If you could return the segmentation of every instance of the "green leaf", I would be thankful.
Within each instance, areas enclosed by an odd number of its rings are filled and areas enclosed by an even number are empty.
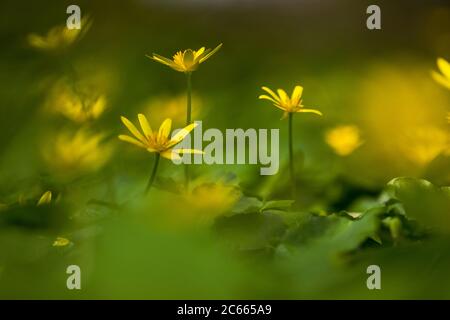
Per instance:
[[[388,194],[402,204],[404,211],[408,217],[416,219],[421,222],[442,232],[450,233],[450,194],[447,187],[442,188],[434,185],[428,181],[422,179],[408,178],[402,177],[391,180],[388,184],[387,189]]]
[[[406,177],[397,177],[388,182],[387,187],[387,192],[390,197],[394,199],[401,200],[402,196],[406,193],[415,192],[426,192],[434,189],[433,184],[426,180]]]
[[[229,216],[236,214],[242,214],[259,212],[260,209],[263,203],[258,199],[254,197],[248,197],[244,196],[240,198],[231,211],[231,215],[230,213]]]
[[[287,236],[288,242],[294,242],[313,251],[315,247],[320,251],[331,253],[339,253],[351,251],[359,247],[366,239],[377,237],[378,232],[380,225],[380,216],[385,213],[385,207],[379,207],[368,210],[360,218],[352,219],[351,217],[341,216],[337,214],[333,214],[328,216],[312,216],[296,228],[290,230]]]
[[[353,221],[344,218],[340,218],[324,237],[323,242],[334,246],[334,250],[343,252],[350,251],[355,249],[366,240],[376,235],[380,225],[380,221],[379,216],[384,212],[384,208],[376,208],[368,210],[361,218]]]
[[[255,213],[242,214],[238,214],[231,217],[222,217],[216,220],[215,227],[216,232],[219,234],[222,240],[234,249],[249,251],[261,251],[270,250],[278,245],[286,229],[286,226],[280,216],[274,214],[253,212]]]
[[[260,207],[260,212],[262,212],[266,210],[275,209],[286,209],[290,208],[295,201],[296,200],[272,200],[274,201],[269,201],[265,202],[261,208]]]

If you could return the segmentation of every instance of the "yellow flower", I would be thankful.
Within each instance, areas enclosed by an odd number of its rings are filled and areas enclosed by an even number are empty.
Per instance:
[[[423,166],[428,164],[440,154],[443,153],[447,155],[450,154],[450,142],[448,133],[444,130],[433,126],[426,126],[415,128],[401,136],[402,140],[400,143],[399,148],[407,158],[418,165]]]
[[[259,96],[259,99],[265,99],[270,101],[278,108],[284,111],[283,119],[290,113],[299,112],[307,112],[322,115],[320,111],[313,109],[309,109],[305,108],[302,104],[302,99],[303,87],[296,85],[290,97],[287,94],[283,89],[278,89],[277,94],[273,91],[267,87],[263,86],[262,89],[267,92],[270,96],[264,94]]]
[[[163,121],[158,131],[152,131],[146,117],[142,114],[138,114],[138,118],[142,132],[142,133],[137,129],[133,123],[126,118],[122,116],[121,119],[123,123],[133,135],[134,137],[126,135],[120,135],[118,136],[120,140],[125,141],[145,149],[149,152],[154,152],[158,153],[163,157],[169,159],[181,159],[179,154],[186,153],[193,153],[202,154],[203,152],[199,150],[189,149],[179,149],[173,150],[173,148],[187,136],[197,125],[196,123],[190,124],[178,132],[170,139],[170,133],[172,124],[172,120],[168,118]]]
[[[61,247],[66,246],[69,244],[70,244],[70,240],[67,239],[62,237],[57,237],[53,243],[53,246],[57,247]]]
[[[63,81],[61,81],[54,86],[46,102],[47,108],[53,112],[59,113],[71,120],[78,123],[82,123],[88,121],[98,119],[106,109],[107,101],[104,95],[99,94],[81,93],[76,93],[73,87]]]
[[[47,205],[45,204],[50,204],[52,199],[52,192],[50,191],[46,191],[41,197],[38,202],[37,205],[38,206]]]
[[[341,156],[346,156],[350,154],[363,143],[360,136],[360,132],[357,126],[349,125],[342,125],[334,128],[328,131],[325,136],[325,139],[328,145],[331,146],[336,153]]]
[[[33,47],[39,50],[48,51],[53,51],[66,49],[83,36],[91,26],[91,22],[88,17],[81,20],[81,29],[68,29],[66,25],[57,26],[49,30],[46,35],[42,36],[35,33],[28,35],[28,43]]]
[[[100,168],[108,161],[111,156],[113,151],[111,146],[102,144],[104,139],[104,134],[92,134],[84,129],[80,129],[75,134],[68,132],[63,132],[57,137],[53,143],[48,144],[47,148],[44,152],[44,158],[52,167],[65,175],[69,175],[80,172],[90,171],[94,171]]]
[[[237,183],[220,177],[216,177],[212,180],[205,178],[200,178],[191,182],[191,187],[190,191],[177,196],[167,193],[163,194],[158,200],[160,203],[156,204],[160,209],[162,204],[171,204],[165,208],[167,209],[163,214],[156,217],[163,227],[179,230],[210,226],[216,218],[229,214],[242,195]]]
[[[437,71],[432,71],[432,76],[436,82],[437,82],[443,86],[450,90],[450,64],[449,62],[442,58],[438,58],[437,61],[437,65],[441,73],[435,72]]]
[[[448,91],[443,89],[432,80],[422,75],[428,72],[427,66],[417,65],[413,68],[409,65],[404,65],[400,62],[396,65],[377,64],[370,67],[364,79],[355,90],[355,103],[358,107],[358,123],[364,130],[364,135],[370,138],[370,142],[367,146],[367,153],[372,155],[361,159],[361,169],[358,174],[362,175],[373,183],[382,183],[394,174],[413,175],[420,174],[423,165],[434,155],[416,156],[416,151],[411,152],[403,149],[416,149],[417,145],[423,144],[425,148],[427,142],[418,143],[424,138],[414,138],[416,129],[424,127],[431,127],[443,129],[442,125],[445,121],[448,105]],[[376,172],[363,169],[380,161],[388,162],[390,166],[379,166]],[[413,161],[404,161],[409,157]],[[429,143],[435,144],[431,138]]]
[[[198,50],[194,50],[188,49],[183,51],[179,51],[174,55],[172,60],[169,59],[154,53],[152,56],[146,55],[151,59],[168,66],[173,69],[180,72],[188,73],[197,70],[198,66],[209,58],[221,48],[222,44],[219,44],[214,50],[206,49],[203,47]]]
[[[241,195],[238,188],[234,185],[226,183],[222,181],[217,181],[213,183],[202,183],[193,188],[192,193],[188,197],[188,201],[191,202],[191,208],[197,208],[206,213],[213,213],[211,212],[223,213],[230,209],[237,201]]]

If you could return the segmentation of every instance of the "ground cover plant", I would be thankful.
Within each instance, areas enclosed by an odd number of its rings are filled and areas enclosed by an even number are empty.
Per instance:
[[[78,1],[82,11],[81,29],[69,30],[65,27],[68,3],[54,4],[47,0],[30,3],[6,2],[1,13],[0,37],[4,48],[1,53],[0,184],[0,298],[241,299],[450,299],[450,147],[449,135],[450,123],[450,6],[442,1],[403,1],[382,3],[383,29],[369,31],[365,25],[367,2],[329,0],[318,4],[313,1],[237,2],[126,1]],[[77,266],[81,272],[81,289],[68,289],[68,266]],[[375,265],[381,273],[380,287],[372,288],[368,280]]]

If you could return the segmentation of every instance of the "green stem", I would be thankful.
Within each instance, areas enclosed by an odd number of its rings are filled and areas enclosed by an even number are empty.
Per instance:
[[[292,129],[293,125],[293,113],[289,112],[288,130],[289,134],[288,135],[289,155],[289,168],[290,172],[291,192],[292,198],[295,199],[296,193],[295,173],[294,170],[293,139]]]
[[[187,79],[187,103],[186,122],[186,126],[190,124],[191,124],[192,98],[192,89],[191,76],[191,72],[187,72],[189,73],[186,73]],[[188,164],[184,166],[185,182],[185,186],[187,192],[189,189],[189,183],[190,177]]]
[[[187,75],[187,112],[186,121],[186,125],[189,125],[191,122],[191,102],[192,88],[191,77],[191,73],[189,72],[185,75]]]
[[[153,167],[151,175],[148,182],[145,190],[145,194],[147,194],[149,190],[152,186],[155,179],[158,166],[160,157],[160,154],[158,153],[156,153]]]

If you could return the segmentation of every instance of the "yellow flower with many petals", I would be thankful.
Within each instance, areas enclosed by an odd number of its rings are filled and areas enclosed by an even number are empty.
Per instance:
[[[179,51],[173,56],[172,60],[159,55],[154,53],[152,56],[146,56],[175,70],[180,72],[189,73],[196,70],[200,64],[207,60],[221,48],[222,44],[220,44],[212,50],[210,49],[206,49],[203,47],[198,50],[187,49],[183,51]]]
[[[284,111],[283,117],[281,119],[288,117],[288,130],[289,162],[289,166],[291,185],[291,195],[294,200],[296,196],[296,184],[294,168],[293,132],[293,114],[298,112],[313,113],[320,115],[323,113],[315,109],[305,108],[302,104],[302,100],[303,86],[296,85],[290,97],[283,89],[277,89],[277,94],[268,87],[263,86],[262,89],[270,95],[263,94],[259,96],[259,99],[263,99],[271,101],[274,105],[276,107]]]
[[[303,87],[296,85],[290,97],[288,95],[283,89],[278,89],[277,94],[268,87],[263,86],[262,89],[270,95],[260,95],[258,99],[265,99],[271,101],[274,105],[276,107],[284,111],[283,119],[290,113],[298,112],[313,113],[320,115],[323,115],[320,111],[313,109],[304,108],[302,104],[302,99]]]
[[[84,129],[80,129],[76,133],[64,132],[57,136],[53,144],[46,142],[47,147],[44,151],[44,157],[51,167],[57,170],[62,174],[66,176],[82,172],[95,171],[104,165],[110,158],[113,150],[110,145],[103,144],[105,134],[92,134]]]
[[[438,58],[437,61],[437,65],[441,73],[435,72],[437,71],[432,71],[432,76],[436,82],[437,82],[443,86],[450,90],[450,64],[449,62],[442,58]]]
[[[212,182],[208,181],[194,180],[192,190],[173,202],[174,209],[165,217],[172,226],[179,227],[189,227],[205,225],[210,225],[218,217],[229,213],[242,195],[241,191],[236,184],[227,182],[219,178]],[[184,209],[189,208],[189,210]]]
[[[128,129],[134,137],[127,135],[120,135],[118,136],[120,140],[125,141],[145,149],[149,152],[155,152],[168,159],[181,159],[179,154],[186,153],[197,153],[202,154],[203,152],[199,150],[189,149],[178,149],[174,150],[173,148],[185,138],[197,125],[196,123],[190,124],[176,133],[173,137],[170,138],[171,127],[172,125],[172,120],[168,118],[163,121],[158,131],[153,131],[150,126],[144,114],[138,114],[138,118],[142,132],[139,131],[133,123],[126,118],[122,116],[121,119],[123,123]]]
[[[363,144],[358,127],[351,125],[343,125],[334,128],[328,131],[325,136],[325,139],[328,145],[330,145],[337,154],[341,156],[346,156],[352,153],[356,149]]]
[[[237,201],[241,195],[239,190],[236,185],[226,183],[220,180],[213,183],[203,183],[194,187],[191,193],[188,197],[188,201],[190,201],[190,208],[196,208],[205,213],[212,215],[213,211],[217,214],[223,213],[230,209]]]
[[[152,56],[147,55],[147,57],[169,67],[178,72],[182,72],[186,75],[187,85],[186,110],[186,125],[191,124],[192,112],[192,89],[191,76],[193,71],[197,70],[200,64],[206,61],[222,47],[220,43],[215,49],[206,49],[202,47],[198,50],[187,49],[183,51],[179,51],[173,55],[172,60],[154,53]],[[185,166],[185,183],[186,189],[189,189],[189,185],[190,175],[188,166]]]
[[[44,36],[33,33],[28,36],[28,43],[33,47],[39,50],[48,51],[52,51],[63,50],[69,47],[83,36],[91,26],[91,21],[88,17],[81,20],[81,29],[68,29],[66,25],[57,26],[49,30]]]
[[[71,120],[78,123],[82,123],[98,119],[106,109],[107,103],[106,97],[104,95],[94,92],[88,92],[91,90],[76,90],[72,84],[72,86],[64,81],[59,81],[52,89],[46,103],[46,108],[52,112],[58,113]]]

